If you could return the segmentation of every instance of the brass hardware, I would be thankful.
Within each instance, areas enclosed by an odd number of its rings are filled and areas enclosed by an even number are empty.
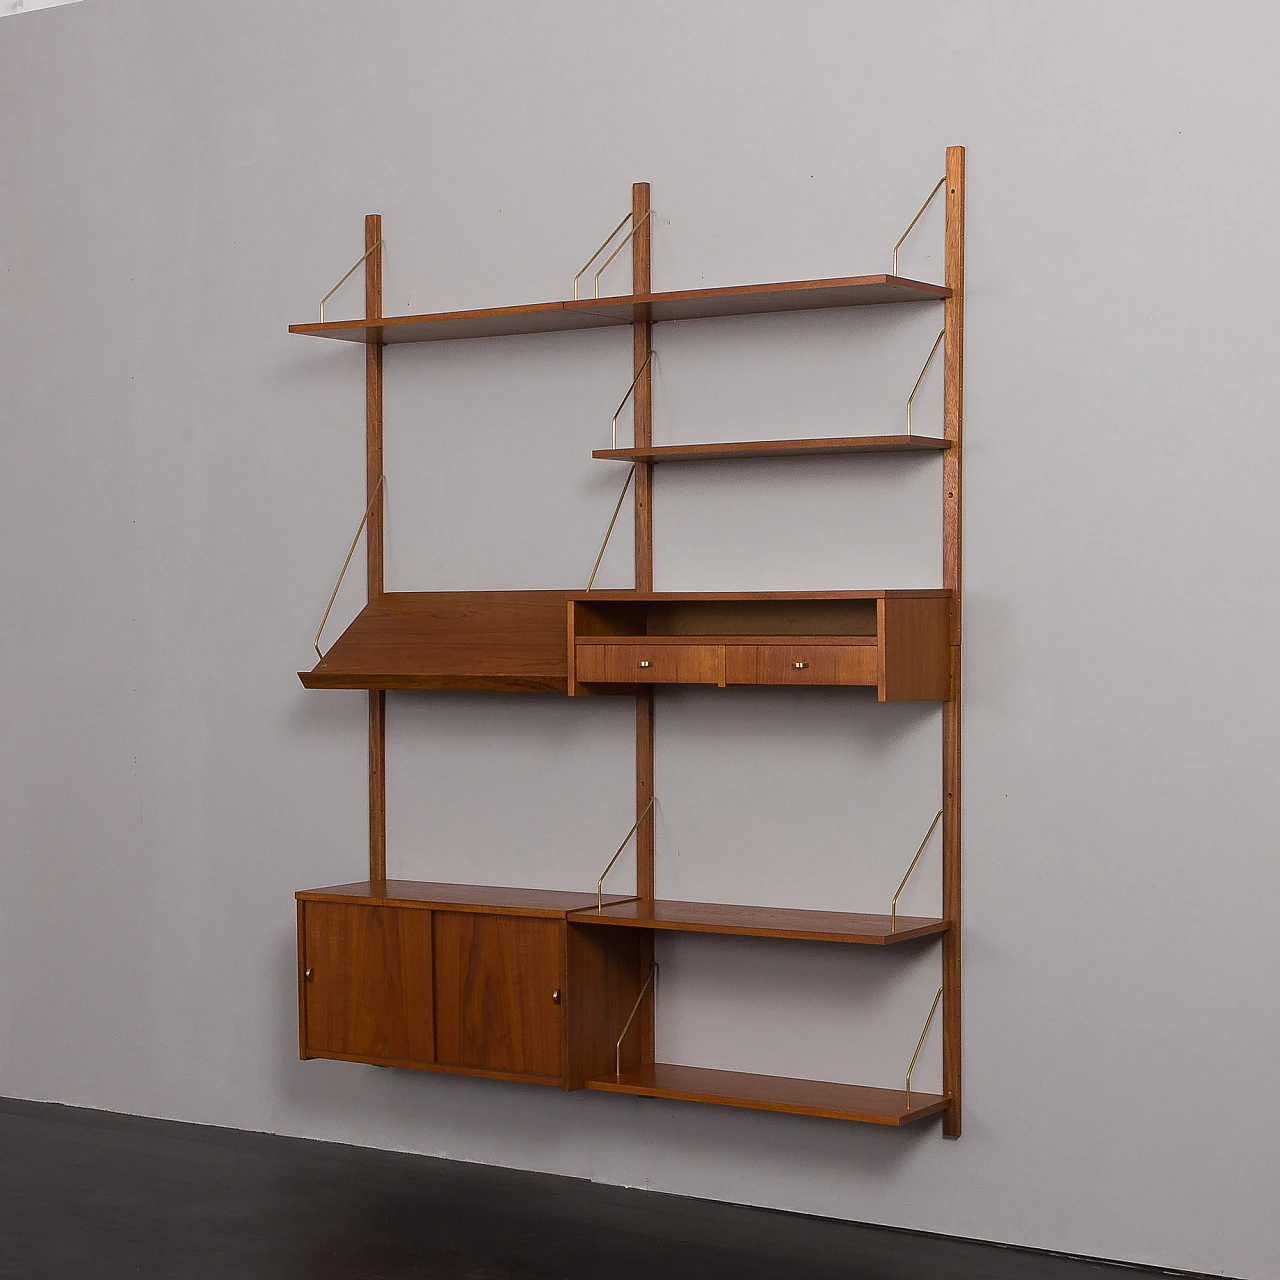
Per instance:
[[[904,242],[934,198],[946,183],[945,174],[938,182],[907,228],[893,248],[892,257],[892,276],[897,277],[897,262],[898,250]]]
[[[635,376],[612,418],[612,448],[617,449],[617,420],[639,381],[650,364],[654,352],[650,348],[640,369]]]
[[[651,668],[651,662],[648,660],[640,660],[637,664],[639,668],[646,669]]]
[[[588,581],[586,590],[590,591],[602,560],[623,502],[636,470],[636,464],[633,463],[629,470],[617,503]]]
[[[911,1104],[911,1076],[936,1012],[943,993],[943,987],[940,986],[936,995],[929,1015],[917,1045],[906,1074],[905,1084],[906,1104],[909,1111]]]
[[[319,322],[324,323],[324,310],[325,304],[351,276],[367,259],[374,251],[384,244],[380,237],[375,244],[368,249],[356,263],[329,292],[319,303]]]
[[[653,807],[656,799],[656,794],[650,798],[645,808],[632,826],[599,878],[597,887],[598,913],[602,913],[602,889],[603,881],[644,819]]]
[[[373,496],[361,520],[334,589],[327,606],[313,643],[318,656],[322,661],[324,656],[319,647],[320,638],[335,601],[359,540],[378,498],[386,476],[381,474],[375,487]]]
[[[605,249],[609,246],[622,228],[634,217],[630,211],[613,230],[574,278],[574,301],[579,300],[578,283],[581,278]],[[635,225],[597,272],[594,277],[594,297],[599,298],[599,284],[600,276],[637,232],[650,217],[650,211],[646,211],[639,223]]]
[[[939,334],[908,398],[906,404],[906,434],[909,438],[912,434],[911,419],[911,408],[914,397],[920,386],[945,335],[945,327]]]
[[[554,1004],[559,1005],[561,1004],[561,991],[558,987],[552,994],[552,1000]]]
[[[796,670],[803,670],[808,668],[809,663],[804,661],[797,661],[793,663],[793,668]]]
[[[615,1071],[615,1077],[620,1079],[620,1057],[621,1045],[651,984],[653,985],[656,1000],[657,979],[659,972],[659,964],[653,960],[649,973],[623,1029],[616,1042]]]
[[[937,813],[898,888],[893,897],[891,904],[891,933],[896,931],[896,905],[899,898],[922,855],[927,844],[943,815],[942,808]]]
[[[304,978],[306,982],[311,983],[314,979],[314,972],[313,968],[309,967],[304,970]]]

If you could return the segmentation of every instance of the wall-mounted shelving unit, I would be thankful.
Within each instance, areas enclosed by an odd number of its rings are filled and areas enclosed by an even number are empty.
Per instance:
[[[365,319],[291,325],[290,332],[366,345],[366,537],[368,603],[311,671],[298,673],[306,687],[369,690],[370,843],[368,881],[298,893],[300,1054],[322,1057],[898,1126],[941,1114],[946,1135],[960,1134],[960,573],[964,220],[964,152],[948,148],[945,174],[926,203],[945,192],[945,283],[931,285],[892,274],[652,293],[648,185],[634,184],[632,210],[580,276],[631,226],[612,256],[632,245],[632,291],[629,295],[413,316],[382,316],[381,219],[371,214],[365,225]],[[593,458],[632,463],[636,585],[629,591],[385,592],[383,578],[382,350],[385,345],[609,327],[633,329],[633,443],[594,452]],[[927,918],[883,915],[656,899],[654,868],[654,701],[662,685],[687,683],[724,687],[774,685],[874,687],[879,701],[935,701],[942,707],[942,915]],[[635,699],[636,822],[618,852],[635,840],[635,894],[577,893],[386,880],[385,838],[385,691],[458,690],[631,697]],[[714,1070],[656,1060],[654,935],[673,932],[913,949],[937,944],[941,949],[942,1093],[898,1089]],[[883,452],[934,454],[941,460],[943,571],[938,589],[757,593],[672,593],[653,590],[651,468],[660,463]],[[943,436],[921,438],[907,429],[900,435],[653,446],[651,328],[654,323],[906,303],[942,307]]]

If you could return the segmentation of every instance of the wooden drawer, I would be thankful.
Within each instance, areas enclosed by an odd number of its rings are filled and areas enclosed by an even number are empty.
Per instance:
[[[878,651],[875,645],[757,645],[726,647],[725,676],[727,684],[876,686],[878,682]]]
[[[700,683],[715,684],[720,683],[721,645],[690,645],[665,643],[652,645],[634,644],[579,644],[576,648],[576,676],[579,681],[618,683]]]

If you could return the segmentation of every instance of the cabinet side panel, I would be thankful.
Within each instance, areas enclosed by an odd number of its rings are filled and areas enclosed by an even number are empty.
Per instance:
[[[883,701],[946,700],[950,695],[951,656],[950,649],[951,602],[945,598],[924,598],[920,599],[889,599],[884,601],[883,668]]]
[[[306,971],[305,922],[306,904],[299,900],[296,904],[297,910],[298,1014],[299,1054],[300,1059],[305,1060],[311,1056],[308,1052]]]
[[[561,1077],[561,1007],[553,999],[560,986],[560,921],[458,912],[435,912],[436,1044],[440,1064],[544,1077]]]
[[[567,930],[567,982],[565,994],[565,1016],[567,1023],[566,1089],[581,1088],[585,1079],[613,1074],[616,1066],[616,1043],[641,988],[643,943],[649,938],[644,930],[568,925]],[[638,1065],[640,1060],[641,1020],[638,1016],[622,1046],[622,1068]]]

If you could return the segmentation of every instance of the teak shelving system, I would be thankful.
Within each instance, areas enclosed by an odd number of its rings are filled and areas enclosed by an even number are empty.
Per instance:
[[[897,1125],[942,1112],[945,1135],[961,1130],[960,765],[961,474],[964,235],[964,151],[947,149],[945,174],[903,236],[945,188],[945,284],[907,280],[894,274],[660,293],[651,292],[649,185],[633,185],[632,209],[584,272],[631,226],[607,263],[631,242],[631,295],[427,315],[383,317],[381,217],[365,222],[365,320],[323,322],[291,326],[291,332],[362,343],[366,353],[366,517],[368,604],[302,681],[307,687],[369,690],[369,880],[298,894],[300,1056],[322,1057]],[[630,325],[633,333],[633,445],[592,454],[633,464],[635,587],[630,591],[385,592],[383,578],[383,349],[384,345]],[[665,683],[867,686],[882,700],[933,700],[942,703],[942,916],[900,917],[879,915],[656,900],[654,869],[654,686]],[[636,822],[618,852],[636,839],[636,890],[628,896],[575,893],[386,880],[385,701],[387,689],[553,692],[577,696],[625,695],[635,698]],[[924,1032],[942,1004],[943,1093],[896,1090],[662,1064],[655,1060],[653,937],[663,930],[878,946],[941,943],[942,983]],[[888,451],[940,453],[943,514],[942,582],[940,590],[767,593],[664,593],[653,590],[651,469],[661,462]],[[900,435],[654,447],[652,442],[651,325],[661,322],[895,303],[942,303],[943,437],[919,437]]]

